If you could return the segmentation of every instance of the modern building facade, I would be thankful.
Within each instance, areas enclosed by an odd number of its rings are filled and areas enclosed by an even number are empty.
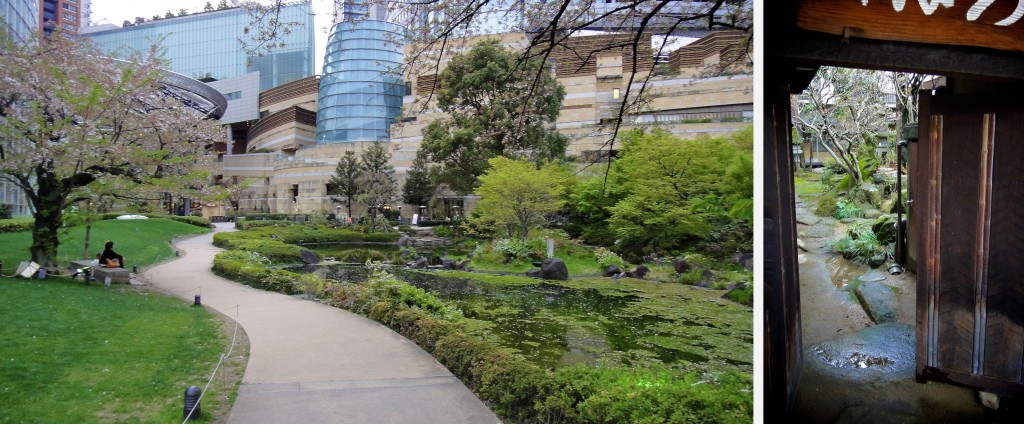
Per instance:
[[[14,42],[23,43],[32,37],[39,27],[39,5],[38,0],[7,0],[0,3],[0,31],[4,32],[5,36],[10,37]],[[30,215],[31,210],[23,192],[17,185],[0,176],[0,205],[10,205],[12,216],[17,217]]]
[[[0,3],[0,30],[4,31],[7,35],[17,42],[23,42],[39,29],[39,5],[37,0],[7,0]]]
[[[327,134],[342,134],[324,124],[333,121],[352,136],[352,126],[343,126],[346,120],[357,122],[386,122],[388,117],[363,117],[364,99],[330,89],[353,73],[354,87],[369,87],[381,78],[381,68],[359,69],[359,62],[349,63],[350,57],[366,54],[359,49],[373,49],[373,37],[356,38],[360,29],[349,27],[331,40],[339,44],[329,49],[323,76],[319,81],[312,77],[260,93],[260,120],[249,128],[244,153],[223,155],[214,171],[226,183],[245,183],[233,206],[240,212],[307,213],[326,210],[342,212],[327,193],[327,183],[334,174],[339,159],[348,151],[359,153],[373,143],[388,142],[393,166],[401,183],[423,141],[422,130],[432,121],[446,117],[429,101],[437,71],[421,75],[405,74],[409,93],[400,98],[403,120],[392,124],[383,132],[375,128],[368,135],[328,141]],[[620,132],[635,128],[663,128],[682,138],[728,134],[750,125],[753,114],[753,80],[750,70],[742,67],[729,68],[728,75],[712,78],[697,78],[698,70],[689,66],[708,66],[733,52],[734,47],[710,39],[683,53],[693,64],[682,69],[656,70],[649,40],[637,52],[637,64],[632,64],[632,49],[610,49],[607,45],[622,45],[620,33],[582,37],[553,55],[556,78],[568,91],[555,126],[572,140],[567,153],[581,165],[607,157],[606,142],[610,139],[619,107],[628,94],[629,74],[637,73],[631,91],[639,90],[640,82],[653,72],[645,91],[651,98],[642,112],[625,114]],[[500,34],[502,45],[522,46],[526,39],[523,33]],[[454,197],[450,199],[466,213],[473,208],[474,197]],[[225,214],[225,207],[206,207],[204,215]],[[407,218],[422,205],[401,205]],[[315,144],[308,139],[314,134],[311,119],[317,122]],[[395,94],[378,91],[377,98]],[[447,57],[441,57],[440,67],[446,66]],[[353,213],[360,216],[364,212],[356,208]],[[465,46],[480,40],[467,40]],[[338,80],[327,81],[333,74]]]
[[[282,7],[279,22],[300,23],[290,27],[288,34],[283,34],[274,42],[280,45],[261,55],[254,53],[246,53],[238,39],[248,40],[249,45],[255,44],[250,35],[259,31],[259,24],[253,24],[251,15],[243,8],[234,8],[204,12],[191,15],[155,20],[122,27],[106,25],[85,28],[82,34],[89,38],[103,50],[119,57],[128,57],[134,52],[147,52],[153,44],[159,43],[164,58],[169,61],[170,70],[195,78],[210,78],[221,80],[259,72],[260,90],[266,90],[293,81],[314,75],[314,28],[311,1],[291,2]]]
[[[88,27],[91,13],[91,0],[38,0],[39,8],[39,12],[38,19],[40,24],[40,28],[43,34],[47,35],[58,29],[65,33],[75,34],[79,33],[81,28]]]
[[[319,95],[319,108],[317,112],[317,143],[333,143],[363,141],[385,141],[389,139],[389,127],[401,115],[402,101],[405,89],[400,73],[403,57],[401,44],[403,28],[390,22],[371,20],[352,21],[346,20],[335,25],[328,42]]]

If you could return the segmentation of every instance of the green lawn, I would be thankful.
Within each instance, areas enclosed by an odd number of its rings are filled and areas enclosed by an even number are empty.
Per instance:
[[[181,422],[182,392],[190,385],[202,386],[229,342],[220,329],[220,323],[208,312],[175,298],[126,288],[112,289],[97,285],[88,286],[62,278],[49,278],[45,280],[0,278],[0,319],[6,327],[0,334],[0,388],[4,400],[0,404],[0,422]],[[222,400],[218,395],[203,399],[203,410],[209,410]]]
[[[217,317],[180,299],[125,286],[106,287],[52,276],[45,279],[0,278],[0,321],[6,326],[0,335],[0,423],[29,422],[52,423],[127,422],[166,423],[182,422],[182,394],[189,385],[204,386],[221,354],[226,353],[230,340]],[[92,251],[98,251],[105,239],[117,240],[116,250],[127,257],[130,264],[149,265],[174,255],[168,241],[176,236],[207,231],[201,228],[164,219],[132,221],[104,221],[94,225]],[[28,258],[29,232],[0,234],[0,256],[5,263],[4,274],[10,274],[17,262]],[[203,400],[204,419],[212,422],[211,410],[229,411],[236,383],[217,379]],[[78,257],[85,228],[76,228],[62,236],[62,257]]]
[[[108,220],[97,222],[92,225],[88,258],[93,259],[95,255],[103,250],[103,245],[106,240],[112,240],[116,243],[114,250],[125,257],[128,266],[137,265],[142,267],[154,264],[174,256],[169,240],[183,235],[207,233],[211,230],[166,219],[148,219],[144,220]],[[11,275],[17,264],[30,258],[31,232],[19,232],[17,233],[0,233],[0,258],[4,265],[3,275]],[[85,226],[78,226],[62,232],[60,236],[61,243],[58,252],[59,263],[63,266],[68,265],[68,260],[81,259],[84,252],[84,242]]]

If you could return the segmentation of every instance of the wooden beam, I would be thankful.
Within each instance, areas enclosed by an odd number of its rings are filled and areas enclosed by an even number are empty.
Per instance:
[[[1020,42],[1024,37],[1024,11],[1016,2],[1002,1],[998,2],[952,1],[905,1],[901,7],[900,2],[889,0],[801,0],[798,5],[797,26],[804,29],[837,35],[882,40],[911,42],[942,45],[982,47],[1010,51],[1024,51],[1024,45]]]
[[[766,37],[765,44],[766,66],[781,65],[813,67],[820,65],[896,71],[915,72],[939,75],[967,77],[977,79],[1018,80],[1024,79],[1024,54],[971,47],[920,44],[852,38],[845,42],[839,36],[803,30],[797,30],[788,35],[781,34],[777,37]]]

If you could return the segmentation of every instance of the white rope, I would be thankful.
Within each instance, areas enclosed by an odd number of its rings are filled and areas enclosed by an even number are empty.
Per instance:
[[[239,326],[237,321],[240,305],[236,304],[234,308],[236,311],[236,316],[234,332],[231,344],[229,346],[229,351],[225,354],[221,354],[220,358],[208,381],[201,392],[199,397],[194,405],[184,419],[183,424],[187,423],[196,409],[201,403],[201,399],[202,399],[225,358],[230,356],[233,350],[237,336],[237,331]]]

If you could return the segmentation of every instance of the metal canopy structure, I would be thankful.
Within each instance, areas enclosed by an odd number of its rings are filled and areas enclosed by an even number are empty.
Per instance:
[[[220,92],[202,82],[171,71],[166,71],[161,81],[162,86],[161,91],[212,119],[220,119],[224,114],[227,108],[227,100]]]

